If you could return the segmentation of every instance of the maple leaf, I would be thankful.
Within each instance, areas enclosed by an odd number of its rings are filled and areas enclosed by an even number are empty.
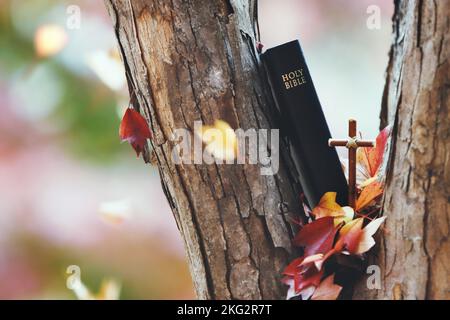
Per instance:
[[[391,132],[391,126],[387,126],[377,135],[375,147],[363,147],[357,149],[357,158],[358,162],[362,167],[361,171],[363,175],[366,179],[370,179],[377,176],[381,165],[383,161],[384,152]]]
[[[358,255],[365,253],[375,245],[375,241],[373,238],[373,236],[384,221],[387,217],[382,217],[376,219],[372,221],[362,230],[363,218],[359,218],[352,221],[343,226],[339,232],[339,238],[335,246],[335,250],[339,251],[346,250],[343,253],[355,254]]]
[[[335,218],[334,222],[336,226],[343,222],[347,222],[353,219],[354,215],[354,210],[350,207],[346,206],[342,208],[336,201],[337,192],[326,192],[322,197],[317,205],[310,213],[312,215],[316,218],[331,217]]]
[[[326,192],[321,198],[319,202],[316,206],[312,211],[312,215],[317,219],[318,218],[334,216],[339,216],[344,215],[344,211],[343,213],[342,208],[336,201],[337,192]]]
[[[298,271],[298,269],[303,261],[304,260],[303,257],[302,257],[294,259],[285,269],[284,268],[283,274],[289,276],[294,277],[295,275]]]
[[[385,221],[386,217],[383,217],[372,220],[362,231],[362,232],[358,246],[356,249],[355,253],[358,254],[362,254],[366,252],[372,248],[375,244],[375,239],[374,241],[373,236],[379,228],[384,221]]]
[[[332,249],[334,240],[338,228],[335,226],[333,217],[325,217],[316,220],[304,226],[297,234],[293,241],[295,245],[304,247],[304,252],[305,256],[310,256],[320,253],[324,254]]]
[[[306,299],[310,297],[312,293],[310,289],[319,285],[320,281],[324,274],[324,270],[320,270],[316,268],[311,264],[306,266],[302,264],[303,258],[301,257],[296,259],[287,266],[283,273],[288,276],[282,279],[283,283],[289,286],[289,289],[287,293],[287,300],[295,296],[302,295],[302,299]]]
[[[336,300],[338,297],[342,289],[342,287],[336,284],[334,284],[334,273],[323,280],[316,289],[314,293],[311,298],[311,300]]]
[[[381,183],[377,181],[375,181],[364,187],[358,198],[356,202],[356,211],[359,211],[363,209],[368,206],[371,202],[383,194],[383,187]]]
[[[324,273],[324,270],[317,270],[317,269],[313,267],[309,267],[303,272],[299,272],[294,275],[294,288],[296,293],[300,292],[304,289],[310,286],[314,286],[317,287],[320,283],[320,281]]]
[[[295,259],[284,269],[283,274],[289,277],[295,277],[296,274],[301,273],[305,273],[313,264],[319,272],[320,270],[325,258],[327,258],[330,256],[328,254],[324,256],[324,254],[320,253],[309,256],[305,257],[300,257]]]
[[[345,253],[354,254],[357,250],[361,237],[362,233],[363,218],[357,218],[347,223],[340,229],[339,233],[339,237],[334,248],[339,251],[346,249]]]
[[[148,124],[145,119],[140,113],[135,110],[131,108],[127,108],[120,125],[119,134],[121,140],[129,142],[132,146],[136,152],[137,156],[143,151],[146,140],[152,137]]]
[[[212,126],[202,126],[201,130],[198,131],[197,134],[206,145],[206,151],[213,155],[215,158],[226,161],[235,159],[237,155],[238,147],[237,137],[235,132],[228,123],[222,120],[215,120],[214,125]]]

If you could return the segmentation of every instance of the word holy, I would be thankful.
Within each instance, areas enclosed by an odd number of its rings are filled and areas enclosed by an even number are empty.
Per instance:
[[[306,79],[305,78],[303,69],[298,69],[296,70],[282,75],[282,79],[285,85],[286,89],[290,89],[306,83]]]
[[[194,132],[197,133],[192,139],[190,131],[184,128],[176,129],[171,140],[175,144],[172,153],[172,159],[176,165],[186,164],[260,164],[260,175],[273,175],[277,173],[279,169],[279,129],[250,129],[246,130],[240,129],[234,130],[230,128],[226,130],[219,130],[214,128],[204,129],[201,121],[194,121]],[[214,137],[214,141],[212,141],[203,148],[203,143],[202,138],[207,137]],[[201,134],[200,138],[198,135],[199,131]]]

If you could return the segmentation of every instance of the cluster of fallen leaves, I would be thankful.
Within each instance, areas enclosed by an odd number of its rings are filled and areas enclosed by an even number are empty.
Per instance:
[[[294,245],[303,248],[303,255],[295,259],[285,268],[283,282],[289,286],[287,299],[300,296],[304,300],[308,299],[317,300],[332,300],[337,299],[343,287],[335,283],[335,273],[331,268],[327,268],[328,261],[333,259],[337,256],[353,256],[360,257],[375,245],[374,235],[384,221],[386,217],[378,217],[379,211],[379,200],[383,193],[383,158],[391,129],[388,127],[381,131],[377,138],[375,147],[361,148],[357,149],[357,173],[358,195],[355,208],[347,207],[341,207],[336,201],[336,192],[328,192],[324,194],[317,206],[312,209],[303,203],[305,213],[310,217],[310,222],[301,228],[293,241]],[[221,120],[217,120],[213,126],[206,126],[197,134],[206,145],[206,149],[217,158],[226,159],[231,159],[235,157],[237,152],[237,145],[235,133],[228,124]],[[147,123],[140,113],[128,107],[122,120],[119,133],[121,139],[130,143],[138,155],[143,151],[146,140],[151,138],[151,133]]]
[[[335,283],[335,271],[328,266],[336,264],[327,263],[338,256],[354,256],[362,258],[364,254],[375,245],[374,235],[386,217],[377,217],[379,213],[379,200],[383,192],[383,158],[390,133],[390,128],[388,127],[381,131],[377,138],[375,147],[365,148],[359,148],[357,152],[358,166],[358,196],[355,208],[347,207],[341,207],[336,201],[336,192],[327,192],[312,210],[304,203],[305,213],[309,216],[311,222],[303,226],[293,240],[294,245],[303,248],[303,255],[295,259],[285,268],[283,282],[289,286],[287,298],[300,297],[304,300],[333,300],[337,299],[343,287]]]

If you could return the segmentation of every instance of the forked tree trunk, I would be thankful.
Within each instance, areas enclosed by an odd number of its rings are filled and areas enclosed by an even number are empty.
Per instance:
[[[388,173],[383,208],[384,213],[387,217],[383,238],[375,262],[381,269],[381,290],[367,290],[363,281],[362,286],[355,294],[355,298],[394,299],[450,299],[449,269],[450,259],[449,225],[450,147],[448,107],[450,103],[450,1],[413,0],[415,1],[397,1],[393,20],[394,40],[391,50],[381,116],[382,128],[386,123],[394,124],[393,141],[390,153],[390,169]]]
[[[170,138],[176,128],[188,128],[192,134],[195,119],[210,125],[214,119],[224,119],[234,128],[270,128],[276,126],[270,107],[272,102],[255,53],[256,13],[255,1],[183,0],[105,0],[116,31],[126,69],[133,106],[145,115],[154,133],[152,144],[154,158],[159,168],[163,187],[184,240],[193,279],[198,297],[202,299],[222,298],[257,299],[284,298],[285,292],[279,281],[279,273],[290,257],[292,231],[286,216],[293,214],[299,215],[296,173],[283,145],[279,173],[274,176],[261,176],[257,165],[175,165],[171,156],[173,145]],[[394,20],[394,36],[382,109],[382,126],[388,123],[394,124],[393,139],[383,212],[388,216],[383,237],[375,262],[381,266],[382,290],[367,290],[364,280],[355,293],[355,298],[418,298],[448,298],[449,228],[448,204],[449,166],[449,52],[450,0],[396,1]]]
[[[171,138],[175,129],[186,128],[192,133],[195,120],[211,125],[215,119],[223,119],[234,128],[273,128],[274,124],[270,109],[272,102],[261,73],[258,56],[255,51],[256,21],[256,1],[183,0],[105,0],[113,22],[125,65],[133,105],[145,115],[154,134],[152,143],[153,157],[159,168],[162,184],[185,244],[191,272],[198,298],[203,299],[282,299],[286,293],[280,281],[280,273],[290,257],[292,232],[287,215],[300,213],[296,177],[288,156],[281,155],[279,173],[273,176],[261,176],[259,165],[175,165],[171,155],[174,146]]]

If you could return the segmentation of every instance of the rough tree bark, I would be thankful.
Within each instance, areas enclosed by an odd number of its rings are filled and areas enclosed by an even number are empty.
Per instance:
[[[381,290],[368,290],[360,287],[355,293],[355,298],[392,299],[450,299],[449,273],[448,266],[450,262],[449,224],[450,148],[448,107],[450,103],[450,1],[413,0],[415,1],[395,1],[395,11],[393,20],[394,40],[391,49],[381,115],[381,127],[392,123],[394,128],[386,186],[383,211],[387,218],[385,225],[385,232],[375,261],[381,268]]]
[[[184,240],[193,279],[198,297],[202,299],[260,299],[284,298],[285,292],[279,282],[279,274],[292,252],[291,244],[292,230],[287,217],[292,214],[299,215],[296,173],[287,154],[282,154],[279,174],[272,176],[261,176],[257,165],[216,166],[200,165],[174,165],[171,156],[173,145],[170,138],[176,128],[192,128],[195,119],[210,125],[214,119],[224,119],[235,128],[273,128],[276,124],[270,108],[272,103],[254,48],[256,35],[256,1],[182,0],[105,0],[114,25],[126,69],[132,103],[147,119],[154,133],[152,144],[153,156],[159,168],[163,187]],[[394,42],[391,50],[381,116],[382,127],[389,123],[394,125],[393,139],[390,150],[390,167],[387,178],[383,211],[388,217],[376,261],[381,267],[382,290],[367,290],[364,280],[356,290],[354,298],[405,299],[448,298],[449,228],[449,138],[449,67],[450,1],[414,0],[410,1],[395,1],[394,28]],[[151,158],[147,150],[145,157],[148,162]]]
[[[300,215],[296,175],[289,156],[281,155],[279,174],[272,176],[261,176],[259,165],[175,165],[171,156],[173,145],[171,138],[176,128],[188,128],[192,134],[195,119],[211,126],[215,119],[224,119],[234,128],[275,128],[270,109],[272,103],[255,51],[256,25],[256,1],[182,0],[104,0],[113,22],[126,70],[132,103],[146,118],[154,134],[152,142],[153,156],[146,154],[146,160],[153,158],[159,167],[163,188],[171,206],[179,229],[184,240],[191,272],[198,299],[284,299],[285,291],[279,280],[280,274],[292,253],[291,240],[293,231],[288,219],[291,214]]]

